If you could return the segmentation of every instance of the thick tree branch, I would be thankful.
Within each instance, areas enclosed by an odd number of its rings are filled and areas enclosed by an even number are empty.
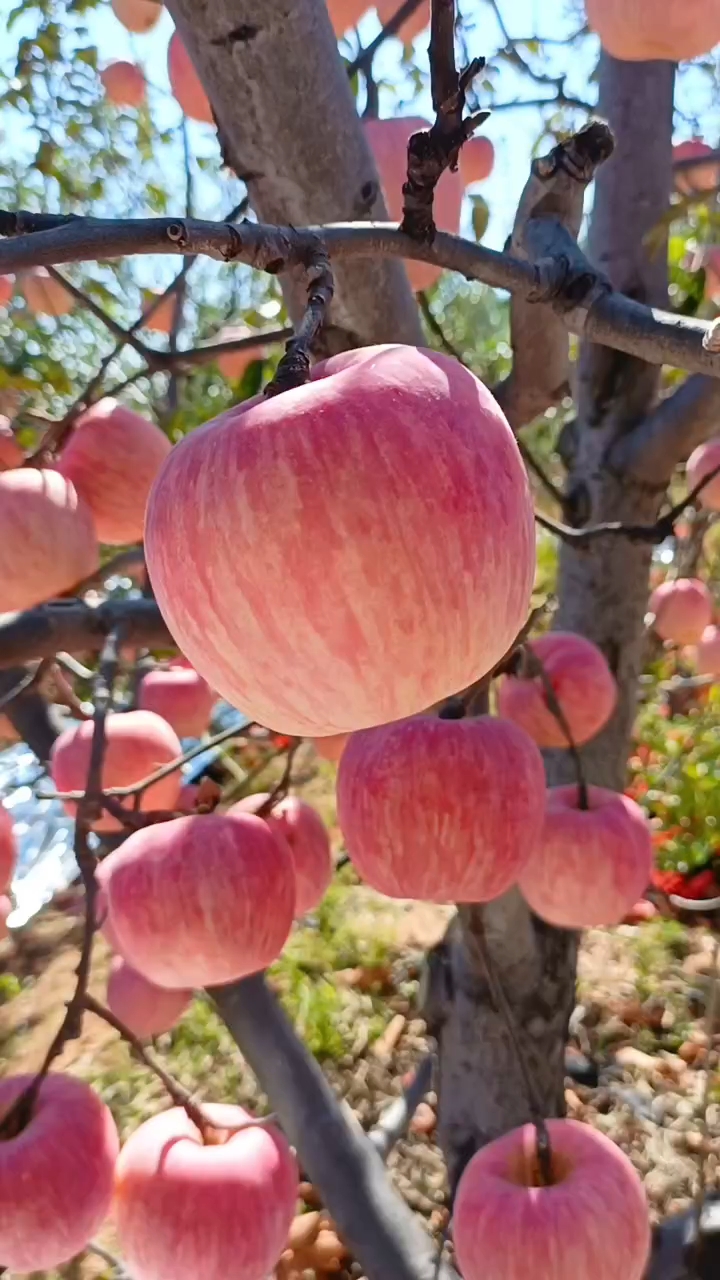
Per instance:
[[[117,625],[122,624],[124,643],[136,647],[176,649],[175,643],[166,626],[155,601],[148,599],[107,601],[96,607],[73,599],[53,601],[22,613],[0,615],[0,669],[13,667],[61,652],[100,651],[107,636]]]
[[[717,433],[720,416],[720,382],[716,378],[695,374],[657,405],[630,434],[620,439],[610,453],[609,464],[619,472],[627,472],[633,479],[652,486],[664,487],[676,466],[686,460],[695,447]]]

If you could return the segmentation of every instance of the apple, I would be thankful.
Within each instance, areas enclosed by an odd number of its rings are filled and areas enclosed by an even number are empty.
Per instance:
[[[533,508],[524,466],[508,423],[488,389],[456,360],[429,350],[403,346],[378,346],[341,354],[315,367],[310,383],[271,398],[242,403],[186,437],[171,451],[154,485],[146,514],[145,549],[149,573],[160,609],[180,649],[217,692],[256,721],[284,734],[315,737],[341,733],[410,715],[467,686],[502,657],[526,620],[535,569]]]
[[[494,165],[494,148],[490,139],[484,136],[472,136],[461,148],[459,158],[460,172],[463,182],[466,187],[485,180],[491,175]]]
[[[105,728],[105,752],[102,771],[102,789],[131,786],[181,756],[181,745],[175,732],[167,722],[151,711],[135,710],[108,716]],[[94,727],[93,721],[85,721],[62,732],[53,745],[50,758],[51,775],[58,792],[83,791],[86,787]],[[171,810],[176,806],[181,788],[181,774],[176,770],[146,789],[141,796],[140,811]],[[104,811],[92,828],[97,832],[115,832],[123,829],[119,819]],[[64,803],[66,811],[73,816],[78,812],[76,802],[69,801]],[[133,796],[121,800],[125,808],[132,809],[135,801]]]
[[[4,805],[0,801],[0,892],[4,891],[10,884],[15,866],[17,854],[14,835],[12,818]]]
[[[241,379],[249,365],[256,361],[266,358],[267,352],[265,348],[258,346],[221,354],[217,356],[216,363],[221,374],[229,380],[236,381]],[[217,343],[225,343],[240,340],[251,336],[252,331],[243,325],[226,327],[217,334],[216,339]]]
[[[408,44],[415,40],[430,25],[430,5],[429,0],[422,0],[415,11],[405,20],[397,34],[399,39]],[[401,0],[377,0],[377,11],[380,22],[383,28],[397,12],[401,4]]]
[[[715,161],[686,170],[681,170],[675,173],[675,186],[677,191],[684,195],[714,191],[720,184],[720,165]],[[712,155],[714,149],[699,138],[695,137],[674,146],[672,156],[674,162],[683,160],[700,159],[706,155]]]
[[[363,121],[367,138],[375,160],[389,217],[394,221],[401,221],[403,208],[402,188],[407,175],[407,148],[410,137],[416,132],[429,129],[430,123],[421,117],[401,116],[384,119],[367,118]],[[463,192],[463,181],[458,170],[445,169],[434,192],[433,216],[439,230],[455,234],[459,232]],[[418,261],[406,260],[405,265],[412,289],[417,291],[429,289],[442,275],[442,268]],[[397,8],[392,0],[393,13]]]
[[[118,1242],[125,1262],[136,1280],[228,1280],[259,1280],[272,1274],[285,1245],[298,1198],[298,1172],[295,1158],[284,1136],[271,1124],[240,1128],[252,1118],[239,1106],[203,1103],[203,1111],[216,1130],[206,1142],[183,1108],[175,1108],[159,1113],[143,1123],[125,1143],[117,1163],[114,1216]]]
[[[707,475],[720,465],[720,437],[716,437],[697,447],[690,456],[687,463],[686,472],[688,486],[691,490]],[[720,511],[720,472],[716,477],[708,483],[698,496],[698,500],[701,506],[710,511]]]
[[[720,40],[720,0],[632,0],[586,0],[586,16],[590,28],[598,34],[604,49],[614,57],[626,61],[642,61],[663,60],[674,62],[690,60],[711,51]]]
[[[341,36],[349,29],[356,26],[369,6],[369,0],[327,0],[327,6],[334,31],[337,37]]]
[[[18,443],[12,430],[9,419],[0,414],[0,472],[21,467],[24,461],[24,452]]]
[[[11,275],[0,274],[0,306],[6,307],[10,301],[13,295],[14,285],[14,279]]]
[[[0,473],[0,613],[24,610],[70,591],[80,580],[93,573],[99,565],[99,553],[90,511],[80,499],[73,485],[56,471],[25,466]]]
[[[178,808],[190,813],[194,811],[201,789],[199,784],[193,783],[187,783],[182,786],[178,801]]]
[[[111,0],[111,7],[116,17],[127,30],[136,34],[145,34],[155,27],[158,22],[163,11],[163,4],[158,0]]]
[[[189,53],[178,32],[174,31],[168,46],[168,73],[172,92],[185,115],[189,118],[203,123],[214,124],[215,120],[210,102]]]
[[[323,898],[332,878],[333,862],[329,838],[321,818],[312,806],[296,797],[287,796],[275,805],[265,819],[274,836],[286,842],[292,858],[296,882],[295,917],[299,918],[315,908]],[[256,793],[243,799],[228,810],[229,815],[245,812],[254,813],[269,799],[268,793]]]
[[[6,894],[0,894],[0,942],[9,936],[7,921],[12,910],[12,903],[10,897]]]
[[[139,67],[129,61],[119,60],[111,63],[99,73],[108,101],[119,107],[132,108],[139,108],[146,100],[146,82],[143,74]]]
[[[579,929],[620,923],[648,887],[653,866],[653,850],[649,825],[641,808],[630,797],[599,787],[588,787],[588,810],[581,809],[578,786],[570,785],[548,789],[541,837],[519,877],[519,887],[534,913],[555,926],[568,929]]]
[[[323,759],[332,763],[338,763],[349,738],[349,734],[337,734],[319,738],[313,738],[312,741],[316,752]]]
[[[263,969],[278,957],[290,932],[295,904],[295,875],[288,846],[276,840],[263,820],[250,814],[210,815],[181,817],[136,831],[108,859],[108,877],[105,883],[111,925],[123,957],[153,983],[172,988],[193,988],[227,983]]]
[[[604,726],[614,711],[617,699],[617,685],[602,651],[586,637],[568,632],[552,632],[531,641],[526,645],[542,664],[566,720],[575,744],[582,744],[593,738]],[[541,677],[517,675],[503,676],[498,695],[498,714],[518,724],[543,748],[568,746],[567,737],[549,707]]]
[[[95,873],[96,891],[94,905],[95,918],[96,924],[112,951],[120,955],[119,940],[112,927],[109,916],[109,906],[106,888],[110,873],[109,859],[107,856],[103,861],[96,864]]]
[[[720,677],[720,627],[710,624],[703,632],[697,645],[696,654],[696,662],[698,674],[716,676]]]
[[[143,320],[142,327],[148,331],[169,335],[173,328],[177,304],[177,294],[171,294],[165,297],[165,289],[153,289],[144,291],[143,300],[143,310],[148,311],[157,298],[162,298],[151,314]]]
[[[0,1140],[0,1257],[7,1270],[23,1273],[54,1270],[83,1250],[107,1216],[112,1196],[114,1169],[119,1146],[116,1128],[110,1110],[86,1084],[65,1074],[52,1073],[42,1081],[29,1123],[17,1136]],[[33,1081],[31,1074],[0,1078],[0,1120],[7,1114],[18,1097]]]
[[[678,578],[665,581],[652,592],[648,605],[649,614],[654,615],[653,629],[660,638],[678,645],[693,645],[699,642],[706,628],[711,624],[713,613],[713,602],[709,590],[701,580],[694,578]]]
[[[552,1184],[546,1187],[541,1180],[535,1127],[531,1124],[514,1129],[486,1145],[473,1156],[459,1180],[453,1215],[453,1236],[457,1262],[465,1280],[575,1280],[579,1277],[596,1280],[642,1280],[650,1249],[649,1215],[641,1181],[627,1157],[609,1138],[587,1125],[568,1119],[546,1120],[552,1155]]]
[[[58,470],[70,481],[91,510],[100,542],[110,545],[123,545],[141,540],[143,535],[145,508],[152,483],[171,448],[170,442],[161,430],[152,422],[112,399],[105,398],[81,415],[59,459]]]
[[[169,663],[168,668],[151,671],[141,680],[138,697],[138,705],[163,717],[173,728],[180,738],[199,738],[207,732],[216,696],[205,680],[183,659]]]
[[[447,720],[428,714],[352,734],[339,763],[337,786],[338,818],[354,868],[371,887],[388,896],[438,902],[484,902],[499,896],[515,882],[538,841],[543,823],[545,784],[541,755],[532,740],[513,723],[488,717]]]
[[[186,1010],[192,997],[192,990],[162,988],[152,983],[130,965],[119,955],[112,960],[107,986],[106,1003],[111,1012],[140,1039],[154,1037],[170,1030],[180,1019]]]
[[[75,308],[75,299],[60,281],[54,279],[43,266],[27,270],[19,275],[20,289],[30,312],[57,318],[68,314]]]

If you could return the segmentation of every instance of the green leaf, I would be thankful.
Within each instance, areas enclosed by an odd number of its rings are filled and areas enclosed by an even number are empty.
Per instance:
[[[488,204],[481,195],[474,195],[470,197],[472,205],[472,225],[475,238],[480,243],[487,229],[489,220],[490,212]]]

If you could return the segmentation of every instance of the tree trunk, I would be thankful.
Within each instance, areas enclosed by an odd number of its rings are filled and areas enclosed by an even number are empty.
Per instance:
[[[537,1099],[547,1117],[563,1113],[563,1058],[568,1022],[574,999],[577,936],[545,925],[533,917],[517,890],[488,906],[464,908],[430,965],[429,1016],[440,1042],[440,1136],[453,1184],[477,1146],[529,1118],[528,1100],[511,1038],[491,997],[478,938],[483,939],[521,1035]],[[667,206],[671,177],[671,140],[674,67],[668,63],[630,64],[601,56],[599,111],[616,133],[617,151],[598,173],[590,239],[590,258],[609,275],[614,286],[646,304],[665,304],[667,241],[661,232],[654,256],[646,249],[646,234],[657,226]],[[618,707],[609,726],[582,752],[590,782],[622,788],[640,671],[651,552],[649,546],[608,537],[582,550],[563,545],[560,553],[558,627],[587,635],[602,647],[619,682]],[[608,469],[605,458],[612,443],[640,423],[656,398],[660,370],[607,348],[589,347],[582,352],[568,487],[573,518],[578,525],[608,520],[653,521],[660,505],[662,489],[646,490]],[[550,785],[573,778],[568,752],[549,752],[546,762]]]
[[[216,115],[225,160],[247,184],[252,207],[263,221],[300,226],[363,219],[388,220],[376,169],[358,115],[324,0],[214,0],[170,0],[168,6],[193,56]],[[423,342],[419,315],[401,262],[375,257],[334,266],[336,291],[330,322],[321,336],[325,352],[379,342]],[[294,321],[301,314],[305,296],[301,276],[289,272],[282,282]]]

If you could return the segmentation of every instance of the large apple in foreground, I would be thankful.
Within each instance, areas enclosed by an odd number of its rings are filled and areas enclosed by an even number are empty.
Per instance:
[[[108,869],[105,885],[111,926],[123,957],[153,983],[172,988],[192,988],[223,984],[258,971],[277,959],[290,931],[295,905],[295,875],[288,846],[274,838],[264,820],[250,814],[212,815],[182,817],[137,831],[106,860]]]
[[[84,1249],[108,1213],[112,1194],[114,1169],[119,1145],[113,1118],[103,1101],[84,1083],[64,1074],[50,1074],[42,1082],[30,1121],[16,1137],[0,1140],[0,1257],[5,1268],[20,1273],[53,1270]],[[34,1079],[29,1074],[0,1079],[0,1120],[8,1113],[15,1100]]]
[[[548,791],[544,822],[540,839],[519,877],[519,885],[531,909],[539,916],[557,927],[578,929],[619,923],[649,885],[653,865],[653,854],[650,830],[642,809],[631,798],[603,788],[588,788],[589,809],[581,810],[578,786],[553,787]]]
[[[328,833],[319,815],[311,805],[294,796],[287,796],[275,805],[265,819],[272,833],[286,842],[291,853],[296,879],[296,894],[295,915],[299,918],[315,908],[323,898],[332,878],[333,862]],[[269,797],[268,793],[256,793],[245,798],[230,808],[229,814],[244,812],[256,813]]]
[[[70,481],[91,510],[100,542],[110,545],[123,545],[142,540],[146,504],[152,483],[171,448],[169,440],[155,424],[112,399],[106,398],[86,411],[79,419],[60,457],[58,469]]]
[[[215,124],[212,108],[200,78],[189,53],[178,32],[176,30],[170,40],[168,48],[168,73],[172,91],[178,103],[186,116],[202,123]]]
[[[99,553],[90,511],[80,499],[72,484],[55,471],[24,466],[0,473],[0,613],[24,610],[67,592],[81,580],[95,571],[99,563]]]
[[[8,811],[0,801],[0,892],[4,891],[10,883],[16,860],[16,849],[13,831],[13,824],[12,819]]]
[[[712,620],[713,610],[712,596],[704,582],[695,578],[680,578],[663,582],[651,594],[648,605],[648,612],[654,616],[653,629],[660,638],[678,645],[692,645],[698,643],[703,633]]]
[[[487,1144],[473,1156],[459,1180],[453,1215],[453,1236],[458,1265],[465,1280],[592,1280],[642,1280],[651,1244],[648,1210],[640,1179],[625,1154],[603,1134],[573,1120],[551,1119],[546,1122],[552,1154],[552,1185],[542,1186],[535,1128],[529,1123]]]
[[[539,637],[526,646],[541,662],[576,745],[585,743],[595,736],[611,716],[617,700],[617,686],[604,655],[598,647],[585,637],[573,633],[555,632]],[[568,746],[567,737],[549,707],[544,685],[540,676],[521,674],[504,677],[499,687],[498,710],[500,715],[517,723],[543,748]]]
[[[138,705],[162,716],[173,728],[180,738],[198,738],[207,732],[215,699],[215,695],[205,680],[185,661],[181,659],[170,663],[166,668],[148,672],[141,681],[138,698]]]
[[[711,472],[720,466],[720,438],[715,438],[699,446],[693,452],[688,459],[686,473],[688,487],[692,489]],[[715,511],[720,511],[720,471],[700,492],[698,499],[701,506],[708,510]]]
[[[192,990],[162,988],[150,982],[119,955],[112,962],[107,984],[106,1003],[111,1012],[140,1039],[156,1036],[168,1031],[178,1022],[187,1008],[192,997]]]
[[[203,1104],[203,1112],[215,1127],[214,1140],[205,1142],[183,1109],[175,1108],[161,1113],[144,1122],[125,1143],[117,1163],[114,1217],[120,1249],[134,1280],[261,1280],[272,1273],[285,1246],[298,1195],[298,1169],[285,1137],[271,1124],[238,1128],[252,1118],[239,1106]]]
[[[369,885],[388,896],[439,902],[484,902],[500,895],[516,880],[539,839],[543,818],[545,783],[541,755],[532,740],[514,724],[489,717],[449,720],[431,716],[421,716],[353,734],[340,759],[337,785],[338,817],[354,867]]]
[[[686,61],[711,51],[720,40],[720,0],[586,0],[587,23],[599,36],[604,49],[615,58],[630,61],[666,60],[673,62]]]
[[[182,652],[217,691],[252,718],[282,733],[313,737],[345,732],[413,714],[471,683],[501,658],[526,620],[535,567],[533,509],[524,467],[510,428],[490,392],[457,361],[426,349],[380,345],[342,354],[316,367],[311,383],[273,398],[242,404],[184,438],[170,453],[151,493],[146,519],[146,559],[159,606]]]
[[[136,710],[108,716],[105,729],[106,744],[102,772],[103,789],[130,786],[143,780],[158,769],[176,759],[181,753],[181,744],[174,730],[159,716],[150,711]],[[91,720],[61,732],[52,749],[50,761],[51,775],[59,792],[84,791],[87,780],[94,726]],[[145,789],[141,797],[140,810],[173,809],[178,801],[181,785],[181,773],[177,770]],[[96,832],[120,831],[123,827],[119,819],[104,811],[92,826]],[[74,816],[78,808],[74,801],[65,802],[66,811]],[[133,808],[133,796],[122,800],[123,807]]]

